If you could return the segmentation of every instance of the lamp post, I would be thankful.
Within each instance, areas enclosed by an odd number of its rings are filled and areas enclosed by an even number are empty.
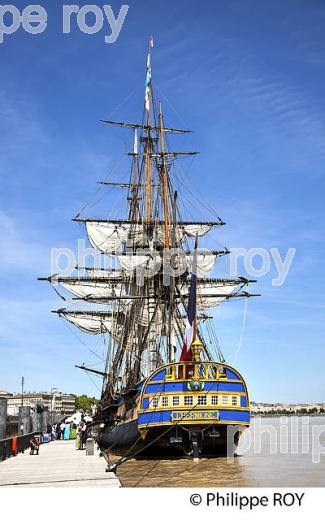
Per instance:
[[[55,393],[58,389],[57,387],[53,387],[52,389],[51,387],[51,427],[53,424],[53,411],[54,413],[53,407],[54,409],[53,404],[54,404],[53,402],[55,399]]]
[[[25,379],[24,381],[24,376],[22,376],[21,381],[21,386],[22,390],[21,395],[21,405],[23,408],[24,404],[24,385]]]

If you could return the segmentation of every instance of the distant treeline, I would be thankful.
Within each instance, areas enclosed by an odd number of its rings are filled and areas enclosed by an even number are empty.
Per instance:
[[[323,414],[325,413],[325,409],[323,408],[319,408],[313,407],[315,408],[309,409],[303,408],[295,410],[289,409],[274,410],[262,411],[255,411],[251,413],[254,415],[299,415],[314,414],[312,415],[319,414]]]
[[[96,404],[97,406],[99,402],[99,400],[94,397],[91,397],[84,394],[77,396],[79,395],[72,394],[76,399],[76,410],[81,410],[90,412],[91,410],[92,405]]]

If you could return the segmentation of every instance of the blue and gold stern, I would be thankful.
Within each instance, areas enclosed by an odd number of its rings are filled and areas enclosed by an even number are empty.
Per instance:
[[[249,426],[250,420],[250,414],[249,399],[246,384],[239,372],[232,367],[223,363],[209,361],[196,363],[190,362],[183,362],[173,363],[160,367],[147,378],[142,384],[138,409],[138,429],[143,432],[156,427],[179,425],[186,427],[196,426],[223,425],[241,425],[245,427]]]

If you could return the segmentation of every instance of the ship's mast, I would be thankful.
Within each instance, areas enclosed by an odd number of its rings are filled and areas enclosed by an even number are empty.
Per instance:
[[[162,105],[160,102],[159,121],[159,125],[160,147],[161,151],[162,171],[162,180],[163,202],[164,210],[165,232],[165,247],[168,252],[169,250],[169,214],[168,210],[167,189],[167,170],[165,158],[165,144],[164,140],[165,140],[163,124]]]
[[[132,188],[131,207],[130,216],[131,220],[136,220],[137,218],[137,210],[138,206],[137,195],[137,171],[138,163],[137,165],[138,148],[137,129],[135,129],[134,132],[134,144],[133,151],[134,155],[133,160],[133,179]]]
[[[145,102],[145,106],[147,113],[147,123],[148,131],[147,135],[146,152],[147,179],[147,221],[149,227],[151,223],[151,153],[152,149],[151,144],[150,125],[151,123],[150,119],[151,107],[151,55],[150,51],[153,44],[151,36],[149,43],[148,53],[147,58],[147,72],[146,79]]]
[[[175,326],[174,320],[175,308],[175,300],[174,296],[175,292],[175,280],[174,276],[170,276],[169,281],[170,292],[169,297],[169,304],[168,327],[168,358],[169,362],[174,362],[175,351],[174,353],[175,348],[174,344],[175,340],[174,326]],[[177,192],[175,190],[174,195],[172,213],[173,217],[172,222],[172,248],[174,252],[176,243],[176,231],[177,209]],[[174,272],[175,263],[175,259],[174,255],[169,256],[170,266],[171,271]]]
[[[200,323],[208,319],[207,310],[224,301],[252,296],[244,290],[251,281],[244,278],[231,279],[207,278],[208,274],[212,271],[217,258],[230,253],[227,249],[200,253],[197,247],[197,238],[206,235],[212,228],[225,224],[220,218],[208,221],[183,221],[179,214],[177,193],[174,189],[171,171],[175,159],[179,156],[193,155],[197,152],[170,151],[168,145],[167,134],[182,134],[190,131],[165,126],[161,103],[157,119],[155,113],[151,75],[151,56],[152,40],[150,40],[147,58],[147,70],[145,88],[145,111],[142,123],[103,121],[134,131],[134,142],[129,183],[102,183],[116,187],[128,188],[129,211],[126,219],[108,219],[80,218],[73,219],[85,224],[90,244],[103,254],[116,258],[120,268],[106,268],[98,269],[85,266],[86,276],[78,271],[78,276],[45,278],[73,294],[74,300],[83,300],[88,306],[93,304],[105,306],[103,311],[91,307],[84,310],[58,309],[57,314],[86,333],[110,335],[106,364],[103,372],[104,382],[103,400],[108,403],[120,391],[130,389],[140,380],[162,364],[175,361],[176,343],[181,348],[184,341],[185,324],[189,295],[189,274],[193,265],[197,265],[197,303],[194,337],[202,338],[201,329],[197,330],[196,320]],[[169,264],[169,284],[165,284],[163,263],[166,259]],[[178,276],[173,275],[182,261],[184,269]],[[183,253],[175,258],[174,253],[177,247]],[[139,283],[138,274],[144,271],[142,283]],[[157,260],[158,270],[151,269]],[[194,252],[190,244],[195,238]],[[207,347],[203,337],[204,348],[207,353]]]

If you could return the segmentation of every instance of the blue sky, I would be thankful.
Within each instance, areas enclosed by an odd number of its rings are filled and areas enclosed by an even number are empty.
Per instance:
[[[248,301],[247,323],[237,366],[246,378],[252,399],[260,401],[299,402],[325,402],[324,296],[323,268],[324,248],[325,81],[325,3],[317,0],[229,1],[156,1],[129,2],[130,7],[116,44],[104,44],[104,36],[110,32],[107,27],[95,35],[84,35],[74,26],[70,34],[62,35],[62,2],[42,2],[48,13],[48,28],[42,35],[28,35],[21,29],[0,44],[0,170],[1,182],[0,199],[1,255],[0,388],[17,392],[21,375],[25,376],[27,390],[58,388],[64,391],[97,395],[99,391],[88,377],[73,367],[74,363],[101,364],[88,348],[102,352],[97,340],[73,332],[49,311],[63,305],[49,286],[36,281],[36,277],[50,273],[50,247],[76,247],[78,238],[85,236],[81,227],[70,221],[97,189],[96,183],[115,167],[115,179],[124,179],[130,165],[124,155],[130,136],[127,131],[109,128],[98,122],[101,117],[113,117],[119,120],[139,120],[142,116],[147,38],[152,33],[156,41],[152,56],[155,94],[164,104],[166,121],[172,126],[187,126],[196,132],[188,138],[177,137],[175,147],[200,150],[200,156],[184,163],[184,170],[177,173],[179,180],[213,207],[228,224],[213,235],[216,242],[232,247],[278,249],[283,258],[289,248],[296,248],[296,254],[284,286],[273,287],[271,281],[276,274],[273,263],[269,274],[259,279],[257,290],[264,296]],[[243,302],[222,305],[217,316],[216,325],[221,346],[230,364],[240,337],[243,315]],[[88,216],[101,216],[118,202],[106,191],[100,193],[101,203],[87,209]],[[226,272],[226,264],[220,264],[220,272]],[[121,4],[112,2],[114,13]]]

